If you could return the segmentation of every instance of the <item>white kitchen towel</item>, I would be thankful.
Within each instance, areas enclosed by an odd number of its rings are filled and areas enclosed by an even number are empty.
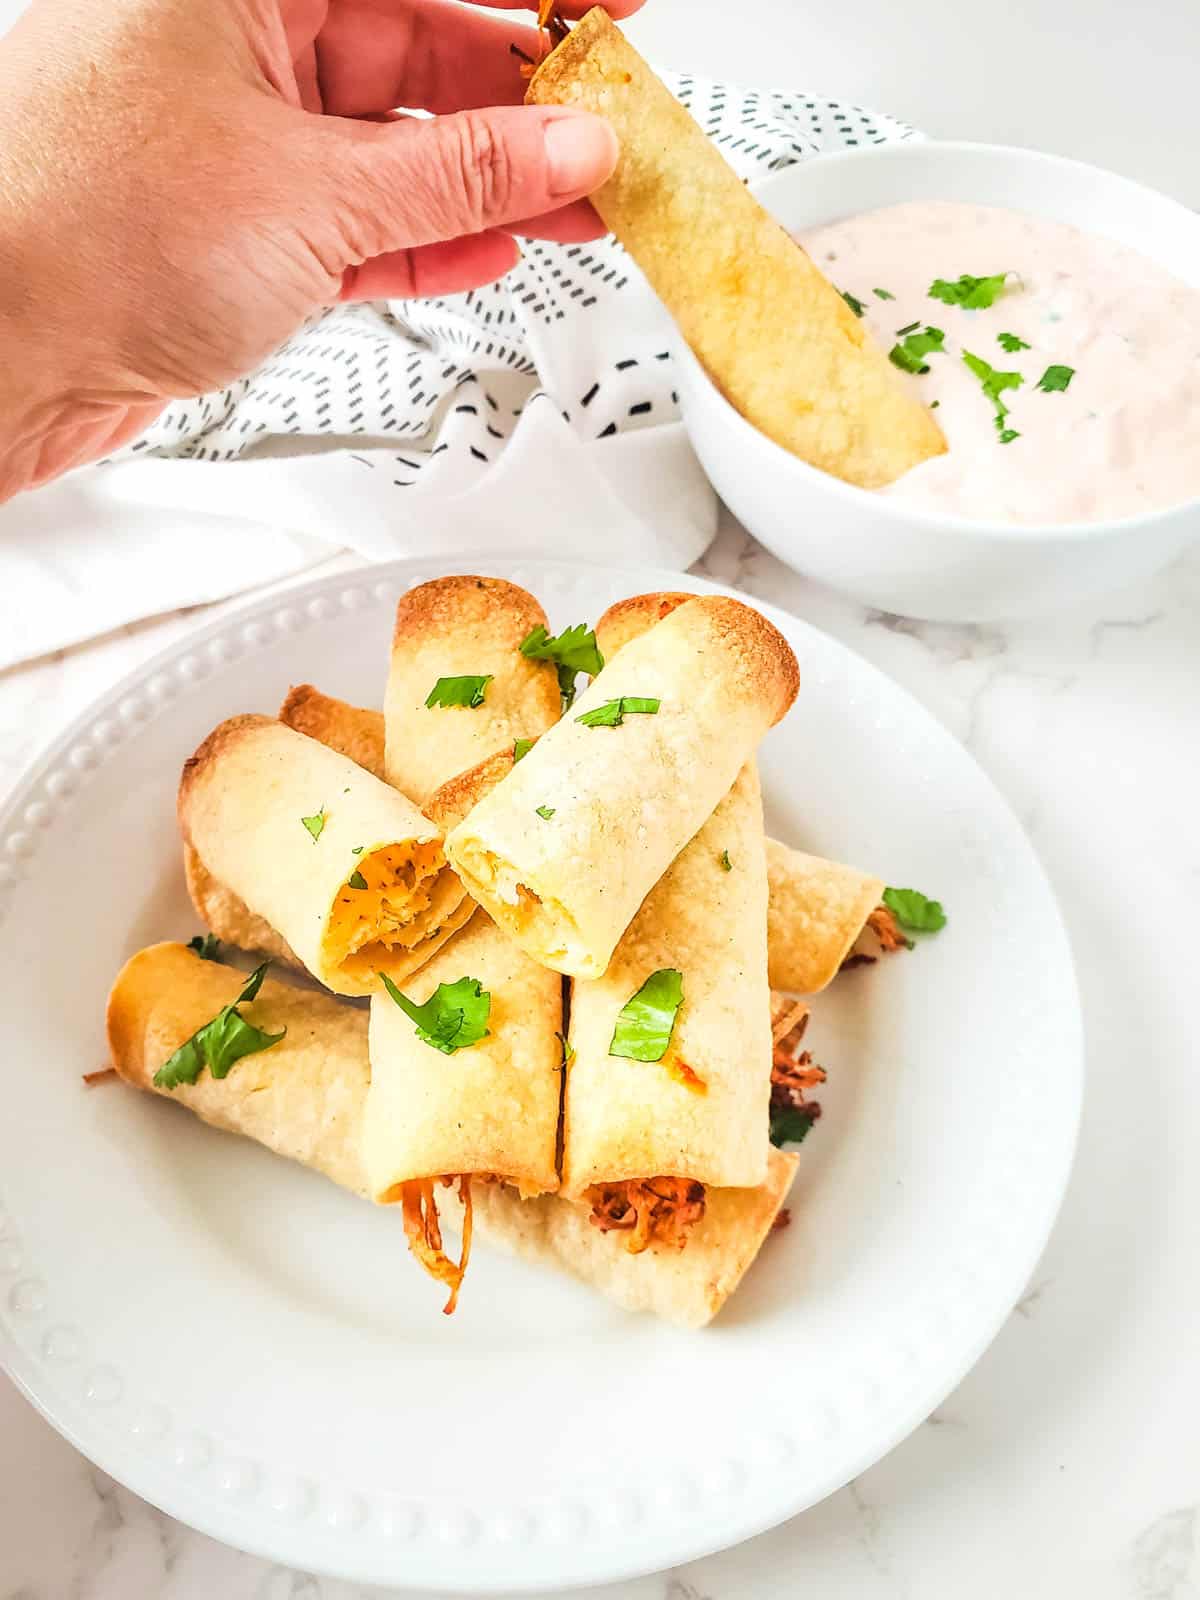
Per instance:
[[[126,452],[0,507],[0,669],[155,614],[229,596],[301,570],[346,547],[377,561],[398,555],[545,553],[685,568],[703,552],[715,530],[716,502],[679,424],[668,319],[622,248],[610,238],[575,247],[524,241],[520,263],[498,285],[447,298],[340,306],[303,328],[257,371],[225,391],[172,405]],[[803,94],[753,91],[678,76],[671,86],[747,179],[829,150],[911,137],[913,131],[889,118]]]

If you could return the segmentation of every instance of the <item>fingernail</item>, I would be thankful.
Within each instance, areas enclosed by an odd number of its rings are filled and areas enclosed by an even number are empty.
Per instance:
[[[617,141],[610,127],[601,118],[582,114],[558,118],[546,124],[544,134],[550,193],[554,198],[587,193],[597,187],[610,175],[617,157]]]

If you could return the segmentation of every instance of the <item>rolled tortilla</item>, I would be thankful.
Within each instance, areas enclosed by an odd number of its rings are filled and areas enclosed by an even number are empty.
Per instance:
[[[561,700],[556,669],[550,662],[526,659],[518,648],[529,633],[547,620],[541,605],[527,591],[498,578],[452,575],[410,589],[398,602],[384,709],[386,737],[385,777],[420,806],[444,781],[520,738],[535,738],[559,719]],[[439,678],[488,676],[479,707],[425,704]]]
[[[403,988],[407,998],[422,1005],[442,983],[449,985],[466,976],[477,980],[491,997],[487,1037],[448,1056],[418,1038],[414,1023],[388,996],[375,996],[371,1002],[369,1043],[372,1077],[364,1118],[364,1156],[372,1198],[382,1203],[397,1200],[406,1181],[450,1175],[495,1175],[529,1195],[558,1188],[557,1158],[563,1013],[560,977],[530,960],[481,912]]]
[[[366,1013],[321,993],[294,989],[268,976],[251,1010],[255,1024],[269,1031],[289,1030],[273,1049],[241,1059],[223,1081],[203,1072],[195,1085],[156,1091],[153,1074],[188,1037],[236,998],[246,975],[216,962],[205,962],[181,944],[165,943],[141,951],[126,963],[113,986],[108,1005],[108,1040],[113,1068],[133,1087],[173,1099],[211,1125],[243,1136],[316,1170],[361,1197],[370,1193],[363,1153],[363,1118],[369,1079]],[[618,1233],[601,1233],[589,1223],[587,1210],[553,1196],[522,1200],[516,1191],[500,1185],[476,1186],[475,1227],[488,1243],[538,1264],[565,1269],[628,1309],[646,1311],[687,1327],[701,1327],[715,1316],[755,1258],[778,1213],[796,1167],[796,1158],[773,1150],[768,1181],[758,1190],[715,1193],[685,1252],[653,1245],[640,1255],[629,1256]],[[457,1204],[446,1189],[444,1204],[449,1217]]]
[[[220,724],[184,765],[178,801],[181,832],[210,874],[283,939],[312,975],[339,994],[362,995],[380,990],[380,971],[399,982],[419,966],[474,912],[458,880],[445,861],[440,830],[404,797],[328,747],[264,716],[241,716]]]
[[[884,881],[855,869],[792,850],[769,838],[765,847],[770,891],[768,907],[769,980],[772,988],[804,994],[816,994],[834,979],[862,932],[869,916],[881,903]]]
[[[767,837],[769,983],[771,988],[809,995],[821,991],[835,977],[881,899],[884,881],[855,868],[804,853]],[[291,693],[303,697],[304,710],[293,712],[286,701],[280,718],[299,717],[292,725],[326,742],[377,775],[382,775],[384,733],[382,715],[327,696],[310,685]],[[668,594],[615,605],[601,619],[602,648],[608,657],[644,630],[642,606],[653,600],[658,621],[686,597]],[[511,768],[511,753],[502,753],[491,768],[496,782]],[[233,943],[274,953],[269,944],[230,937]],[[461,799],[449,808],[449,814],[465,815]],[[453,825],[444,814],[437,816],[444,828]]]
[[[865,488],[880,487],[947,448],[931,413],[914,398],[834,286],[748,190],[711,141],[601,9],[594,8],[539,67],[526,94],[533,103],[578,106],[604,117],[616,131],[621,151],[613,176],[590,197],[603,219],[636,260],[711,378],[746,419],[777,443],[820,469]]]
[[[764,1083],[760,1063],[771,1055],[771,1037],[767,972],[767,887],[761,795],[756,765],[750,760],[713,813],[647,894],[601,977],[572,984],[569,1059],[564,1098],[563,1189],[578,1198],[591,1186],[674,1176],[721,1188],[761,1185],[767,1171],[769,1083]],[[665,968],[680,972],[683,995],[665,1055],[654,1063],[610,1054],[619,1013],[652,974]],[[609,609],[597,624],[597,639],[606,662],[612,662],[691,598],[684,594],[638,596]]]
[[[728,597],[708,596],[690,599],[609,661],[572,708],[446,838],[447,855],[470,892],[535,960],[576,978],[599,978],[647,893],[724,797],[766,731],[789,708],[799,686],[794,653],[777,630],[754,609]],[[588,726],[580,719],[626,697],[659,703],[656,714],[626,713],[620,726]]]

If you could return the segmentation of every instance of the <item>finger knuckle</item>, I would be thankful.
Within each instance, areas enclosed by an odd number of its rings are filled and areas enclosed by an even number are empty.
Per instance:
[[[460,191],[466,197],[476,231],[505,216],[510,208],[515,178],[510,154],[506,142],[487,117],[467,116],[461,120],[453,154]]]

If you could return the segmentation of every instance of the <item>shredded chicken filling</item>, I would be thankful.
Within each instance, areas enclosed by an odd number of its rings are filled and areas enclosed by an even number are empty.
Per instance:
[[[429,1275],[449,1288],[449,1297],[443,1310],[448,1316],[454,1312],[469,1260],[473,1227],[473,1208],[470,1175],[464,1174],[457,1177],[463,1210],[460,1259],[455,1263],[444,1251],[435,1193],[436,1178],[413,1180],[400,1184],[400,1197],[405,1231],[410,1251]],[[439,1181],[449,1187],[456,1179],[447,1175]]]
[[[704,1215],[706,1203],[705,1186],[697,1181],[674,1177],[658,1177],[645,1181],[632,1180],[591,1186],[583,1197],[591,1206],[589,1221],[603,1232],[621,1231],[626,1234],[625,1245],[630,1254],[640,1253],[654,1242],[681,1250],[686,1246],[690,1230]]]
[[[377,945],[386,950],[410,947],[433,930],[418,930],[415,924],[441,901],[449,899],[456,886],[446,866],[440,843],[431,841],[411,846],[395,844],[363,857],[350,873],[337,897],[326,932],[326,945],[332,965],[340,966]],[[350,879],[365,881],[366,888],[352,886]],[[360,959],[355,965],[371,967],[372,961]]]

